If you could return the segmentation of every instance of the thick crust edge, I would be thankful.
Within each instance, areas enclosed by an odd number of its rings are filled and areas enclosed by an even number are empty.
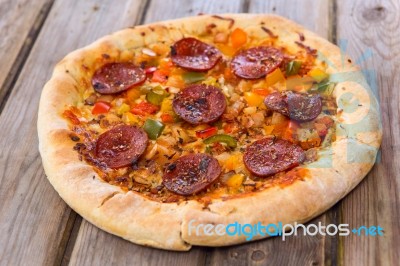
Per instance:
[[[126,29],[105,37],[86,47],[71,53],[58,63],[50,80],[44,87],[40,102],[38,120],[39,148],[46,174],[51,183],[67,204],[88,221],[106,231],[138,244],[173,250],[189,250],[191,245],[222,246],[245,242],[245,236],[197,236],[189,232],[189,224],[193,219],[192,226],[200,223],[227,224],[236,222],[253,224],[260,222],[264,224],[280,222],[284,223],[305,222],[327,210],[356,186],[373,166],[382,136],[377,100],[359,69],[350,63],[347,57],[342,55],[338,47],[289,20],[275,15],[224,14],[219,17],[234,19],[234,26],[230,27],[232,21],[206,15],[163,22]],[[91,69],[95,69],[106,62],[98,59],[103,52],[110,55],[110,60],[119,60],[130,59],[130,49],[161,40],[178,40],[184,35],[191,35],[195,36],[204,32],[209,23],[214,23],[219,30],[231,31],[237,26],[262,37],[267,34],[260,29],[261,22],[279,36],[282,42],[293,43],[298,37],[292,32],[302,32],[305,37],[305,44],[315,48],[330,61],[329,73],[338,77],[334,93],[338,100],[339,112],[337,119],[337,139],[331,147],[320,151],[320,161],[304,166],[309,170],[309,177],[285,187],[274,187],[250,196],[227,200],[215,200],[206,207],[196,201],[190,201],[179,204],[173,203],[161,203],[149,200],[132,192],[126,193],[119,188],[102,181],[90,166],[80,160],[72,147],[76,144],[69,137],[68,125],[61,115],[66,105],[73,104],[82,99],[80,87],[85,86],[84,81],[89,79],[92,74]],[[349,93],[360,102],[356,111],[346,109],[351,103]]]

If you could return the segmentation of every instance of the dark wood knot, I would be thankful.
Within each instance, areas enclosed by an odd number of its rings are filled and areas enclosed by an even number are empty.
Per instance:
[[[369,8],[365,9],[363,12],[363,18],[369,21],[377,21],[382,20],[385,18],[387,13],[387,9],[385,7],[381,6],[375,6],[377,7]]]
[[[251,259],[255,261],[259,261],[264,260],[265,256],[265,253],[263,251],[259,250],[256,250],[252,252]]]

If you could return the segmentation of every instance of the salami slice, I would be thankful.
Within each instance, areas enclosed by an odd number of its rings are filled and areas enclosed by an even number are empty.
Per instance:
[[[252,174],[263,177],[272,175],[292,168],[297,166],[305,160],[305,154],[301,147],[285,140],[270,138],[264,138],[253,143],[245,150],[243,159],[246,167]]]
[[[92,79],[92,85],[96,91],[102,94],[113,94],[121,92],[127,90],[136,85],[140,85],[142,83],[146,80],[146,75],[144,70],[137,66],[131,63],[111,63],[105,65],[96,71]]]
[[[146,149],[148,140],[147,134],[140,128],[126,125],[120,125],[100,135],[96,144],[96,156],[98,160],[106,164],[110,168],[119,168],[128,166],[137,161],[137,160]]]
[[[196,85],[192,85],[187,87],[176,95],[173,101],[173,108],[176,113],[184,120],[192,124],[197,124],[213,122],[217,120],[224,112],[226,107],[226,100],[224,95],[221,90],[213,86],[203,85],[198,84]]]
[[[213,68],[217,63],[221,59],[222,55],[218,49],[211,45],[205,43],[201,41],[194,38],[183,38],[175,43],[171,48],[171,59],[173,63],[185,69],[193,71],[204,72],[209,70]]]
[[[168,190],[181,195],[191,195],[204,189],[216,180],[219,176],[221,172],[221,168],[217,160],[209,155],[201,153],[196,153],[183,156],[178,159],[167,167],[163,176],[163,183]]]
[[[234,74],[238,76],[245,79],[258,79],[263,77],[272,72],[282,64],[284,57],[281,51],[273,47],[259,46],[261,47],[256,47],[245,50],[243,50],[236,54],[232,60],[231,64]]]
[[[322,109],[322,101],[320,96],[318,95],[305,94],[301,93],[290,92],[282,93],[276,92],[269,95],[265,98],[264,102],[267,107],[272,110],[280,113],[291,118],[292,119],[300,122],[304,122],[313,120],[321,113]]]

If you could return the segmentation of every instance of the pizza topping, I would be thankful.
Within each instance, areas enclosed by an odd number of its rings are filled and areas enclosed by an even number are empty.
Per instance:
[[[139,157],[143,154],[147,146],[148,138],[146,134],[142,129],[132,126],[124,125],[120,125],[100,135],[96,144],[96,156],[98,160],[105,163],[110,168],[119,168],[129,166],[136,162]]]
[[[205,43],[194,38],[183,38],[175,43],[171,48],[171,59],[173,63],[185,69],[193,71],[198,71],[200,72],[207,71],[213,68],[221,58],[222,56],[218,49],[211,45]]]
[[[182,156],[167,167],[163,176],[163,183],[167,189],[181,195],[190,195],[198,192],[206,188],[218,178],[221,172],[221,167],[216,159],[206,154],[199,153]]]
[[[225,143],[228,147],[232,148],[236,148],[237,147],[237,143],[236,139],[231,136],[224,134],[218,134],[205,139],[204,142],[205,144],[220,143]]]
[[[92,78],[92,84],[94,89],[98,92],[102,94],[112,94],[121,92],[129,89],[134,86],[139,85],[145,81],[146,77],[146,73],[139,67],[131,63],[111,63],[103,66],[95,72]]]
[[[305,154],[301,147],[286,140],[271,138],[264,138],[253,143],[245,150],[243,159],[246,167],[252,174],[259,176],[269,176],[292,168],[297,166],[305,160]]]
[[[196,136],[199,138],[207,138],[211,136],[216,134],[218,130],[218,128],[216,127],[211,127],[201,130],[196,131]]]
[[[158,70],[154,71],[151,81],[153,82],[164,83],[168,80],[168,73],[164,70]]]
[[[286,75],[288,76],[297,75],[301,67],[302,63],[303,62],[299,61],[294,60],[294,61],[289,62],[286,68]]]
[[[167,91],[162,88],[161,86],[158,86],[153,89],[150,90],[146,95],[146,100],[150,103],[157,106],[161,105],[165,97],[166,97],[169,95]]]
[[[296,41],[295,40],[296,45],[297,45],[302,48],[306,50],[307,53],[312,56],[317,56],[317,50],[308,46],[307,46],[304,44],[300,42]]]
[[[232,28],[233,24],[234,26],[235,20],[233,18],[218,16],[220,15],[212,15],[212,17],[218,19],[222,20],[229,21],[229,27],[228,27],[229,29]]]
[[[300,122],[304,122],[313,120],[321,113],[322,107],[322,101],[320,96],[318,95],[305,94],[292,92],[282,93],[276,92],[269,95],[265,98],[264,102],[267,107],[272,110],[280,113],[291,118],[292,119]]]
[[[328,74],[324,71],[319,68],[312,68],[307,74],[311,77],[318,83],[322,82],[322,81],[327,79],[329,76],[329,74]]]
[[[153,74],[157,69],[157,67],[153,66],[145,68],[145,70],[144,70],[147,75]]]
[[[183,74],[182,77],[185,82],[189,84],[201,81],[205,79],[206,77],[207,76],[203,73],[195,72],[187,72]]]
[[[245,32],[241,29],[240,28],[236,28],[231,34],[231,41],[232,45],[234,48],[238,48],[244,45],[247,41],[247,36],[246,32]]]
[[[187,87],[176,95],[173,101],[173,108],[177,115],[189,123],[193,124],[197,124],[213,122],[217,120],[221,116],[225,110],[226,106],[226,101],[224,95],[217,87],[200,84],[202,85],[192,85]]]
[[[73,131],[78,137],[80,158],[85,160],[100,173],[105,182],[122,187],[125,191],[135,191],[158,202],[173,202],[192,199],[209,202],[214,198],[225,198],[252,191],[260,191],[272,185],[285,184],[294,170],[288,170],[303,161],[303,150],[308,162],[319,159],[311,154],[313,150],[330,146],[335,139],[335,121],[330,118],[337,110],[335,97],[331,95],[335,87],[326,71],[327,65],[304,51],[294,53],[275,39],[279,37],[261,23],[259,30],[264,32],[264,39],[253,38],[243,29],[232,26],[232,30],[220,32],[211,21],[204,36],[212,45],[193,38],[185,38],[175,43],[160,40],[146,48],[141,47],[133,48],[131,63],[107,63],[94,74],[91,81],[93,85],[82,92],[85,103],[71,106],[63,113]],[[274,175],[269,178],[251,178],[250,173],[260,176]],[[302,48],[312,53],[311,48],[298,44]]]
[[[270,38],[278,38],[278,36],[274,34],[271,30],[264,26],[262,26],[261,29],[268,34]]]
[[[260,46],[241,51],[235,55],[231,63],[234,74],[242,78],[247,79],[258,79],[263,77],[272,72],[282,64],[284,57],[282,53],[279,49],[272,47]]]
[[[146,132],[149,138],[153,140],[157,139],[161,134],[165,127],[165,125],[159,121],[150,119],[147,119],[144,124],[143,128]]]
[[[96,103],[97,99],[97,97],[96,93],[93,93],[89,95],[84,101],[86,105],[88,105],[92,106]]]
[[[101,101],[98,101],[98,102],[94,104],[94,106],[92,110],[92,114],[94,115],[107,113],[111,108],[111,105],[109,103]]]
[[[146,102],[143,101],[133,107],[131,110],[132,113],[137,115],[144,116],[158,112],[159,108],[159,107],[153,104]]]

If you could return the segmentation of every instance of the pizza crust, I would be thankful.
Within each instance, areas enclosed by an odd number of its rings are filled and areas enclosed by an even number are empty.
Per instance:
[[[373,166],[382,136],[377,100],[358,68],[350,63],[349,58],[342,56],[338,47],[289,20],[274,15],[226,14],[221,17],[234,19],[234,24],[231,28],[231,21],[205,15],[169,21],[126,29],[105,37],[86,47],[71,53],[58,63],[49,82],[45,86],[41,96],[38,119],[39,148],[47,177],[56,190],[68,205],[88,221],[106,231],[138,244],[173,250],[189,250],[192,245],[221,246],[245,242],[245,236],[209,236],[189,234],[189,222],[194,219],[195,223],[259,223],[266,224],[280,222],[284,223],[305,222],[327,210],[356,186]],[[337,139],[332,146],[319,151],[320,160],[302,167],[309,169],[309,177],[285,187],[276,186],[249,196],[225,200],[214,200],[207,207],[193,200],[181,203],[162,203],[150,200],[134,192],[126,192],[103,181],[87,163],[80,161],[73,147],[76,143],[71,140],[67,122],[61,115],[67,105],[72,105],[82,100],[82,89],[90,85],[90,79],[95,69],[109,61],[125,61],[133,58],[132,49],[163,40],[172,42],[189,35],[195,36],[203,34],[210,23],[214,23],[219,31],[230,31],[239,26],[252,34],[262,37],[268,35],[258,26],[262,23],[276,34],[281,42],[293,44],[292,49],[301,49],[292,43],[298,39],[297,31],[303,33],[305,37],[304,43],[316,49],[331,62],[328,72],[332,75],[342,72],[334,91],[339,106],[346,107],[346,101],[356,98],[359,104],[357,112],[339,111],[337,118]],[[101,56],[108,53],[109,59]],[[355,95],[349,98],[345,93]]]

